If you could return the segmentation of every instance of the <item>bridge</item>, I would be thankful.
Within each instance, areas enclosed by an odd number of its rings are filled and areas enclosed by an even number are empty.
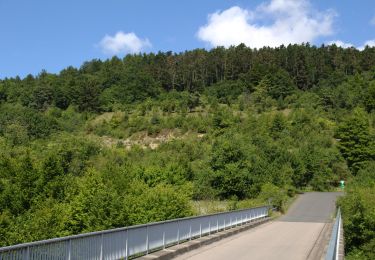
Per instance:
[[[303,194],[299,197],[291,207],[286,214],[278,219],[237,234],[236,236],[224,239],[219,242],[191,251],[176,258],[180,260],[183,259],[198,260],[211,259],[237,259],[235,260],[248,259],[288,260],[297,259],[320,259],[324,257],[326,253],[332,229],[332,218],[336,208],[335,204],[337,196],[341,193],[322,193],[315,192]]]
[[[179,219],[84,234],[35,242],[0,248],[0,259],[70,259],[126,259],[139,257],[145,259],[229,259],[340,259],[342,252],[339,248],[341,219],[340,215],[333,221],[336,207],[335,202],[340,193],[319,192],[312,192],[301,195],[289,209],[287,214],[275,220],[269,221],[269,207],[267,206],[202,216]]]

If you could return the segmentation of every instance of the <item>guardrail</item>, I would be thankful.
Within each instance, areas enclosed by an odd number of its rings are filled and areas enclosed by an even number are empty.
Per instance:
[[[340,239],[341,227],[341,220],[342,222],[341,216],[341,212],[339,207],[337,214],[335,222],[333,226],[332,231],[331,237],[327,251],[325,259],[328,260],[338,260],[339,258]]]
[[[179,243],[233,227],[248,222],[268,216],[268,206],[253,208],[201,216],[184,218],[127,227],[83,234],[40,241],[22,244],[0,248],[0,259],[24,259],[28,260],[37,259],[66,259],[70,260],[81,259],[125,259],[165,248]]]

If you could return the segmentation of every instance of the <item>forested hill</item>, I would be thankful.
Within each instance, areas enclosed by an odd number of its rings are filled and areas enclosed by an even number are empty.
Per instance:
[[[57,74],[42,72],[37,76],[0,79],[0,246],[23,242],[167,219],[220,210],[241,208],[271,202],[282,211],[288,198],[301,190],[331,190],[337,187],[339,180],[347,180],[347,195],[340,203],[343,210],[348,258],[373,259],[375,240],[374,220],[375,180],[375,147],[374,143],[375,107],[375,48],[366,47],[362,52],[354,48],[343,49],[334,45],[317,47],[306,44],[275,48],[250,49],[243,45],[229,48],[199,49],[177,54],[171,52],[154,54],[128,55],[122,59],[115,57],[107,61],[93,60],[85,63],[79,68],[68,67]]]

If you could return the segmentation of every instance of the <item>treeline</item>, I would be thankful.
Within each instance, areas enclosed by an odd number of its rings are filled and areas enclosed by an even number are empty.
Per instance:
[[[293,45],[255,50],[240,45],[229,49],[195,50],[178,54],[168,53],[129,55],[121,59],[116,57],[105,61],[95,60],[85,63],[78,69],[69,66],[58,74],[43,72],[34,77],[4,79],[0,81],[0,246],[23,242],[192,215],[201,212],[194,207],[194,202],[204,200],[228,202],[228,210],[271,202],[282,211],[288,197],[301,190],[333,190],[341,179],[347,180],[349,191],[342,204],[349,257],[371,258],[374,234],[370,203],[372,199],[373,164],[375,157],[374,133],[375,117],[375,47],[361,51],[330,46]]]
[[[291,45],[274,48],[251,49],[242,44],[238,46],[226,49],[221,47],[210,50],[198,49],[177,54],[170,52],[153,54],[129,55],[122,59],[115,57],[107,61],[95,60],[85,63],[78,69],[69,67],[61,71],[58,75],[42,72],[36,77],[30,75],[22,80],[18,77],[0,81],[0,101],[13,102],[18,102],[25,106],[36,109],[45,109],[52,105],[64,110],[71,105],[77,106],[80,111],[93,111],[97,112],[113,110],[115,104],[130,104],[159,96],[164,91],[187,91],[191,93],[197,92],[201,93],[210,86],[222,82],[230,82],[231,90],[222,90],[230,92],[254,91],[257,85],[262,81],[266,84],[273,98],[285,97],[295,89],[308,90],[320,85],[331,86],[338,86],[347,75],[353,75],[372,70],[375,64],[375,48],[366,47],[362,52],[352,47],[344,49],[334,45],[317,47],[308,45]]]

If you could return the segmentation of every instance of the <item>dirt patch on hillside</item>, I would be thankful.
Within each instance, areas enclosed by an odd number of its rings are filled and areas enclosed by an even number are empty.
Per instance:
[[[195,135],[198,138],[203,138],[206,134],[199,134],[188,132],[183,134],[178,130],[164,129],[158,133],[153,135],[149,135],[146,131],[139,132],[134,134],[130,137],[126,139],[120,139],[108,136],[101,136],[102,143],[106,146],[111,147],[115,146],[119,147],[123,147],[129,151],[133,146],[138,146],[144,149],[148,148],[153,149],[159,148],[160,144],[175,140],[187,138],[189,136]]]

